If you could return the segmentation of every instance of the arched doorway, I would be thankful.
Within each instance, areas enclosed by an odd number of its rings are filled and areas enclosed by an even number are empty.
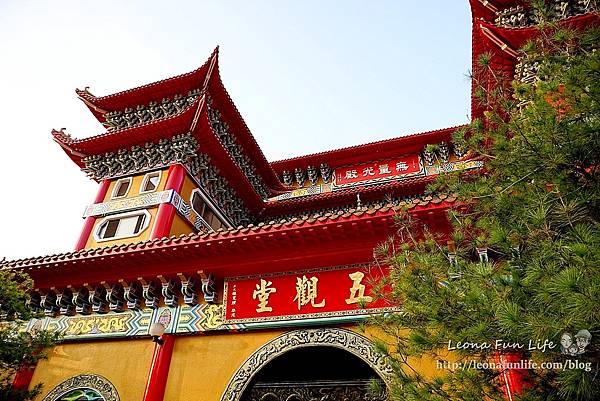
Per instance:
[[[252,354],[240,367],[230,381],[221,399],[223,401],[285,401],[301,401],[314,399],[316,394],[319,399],[335,400],[340,399],[349,401],[382,398],[369,396],[366,388],[370,380],[374,378],[386,382],[390,377],[391,369],[382,355],[376,353],[369,339],[359,334],[345,329],[331,328],[297,330],[286,333],[268,342]]]
[[[376,397],[367,390],[372,380],[381,380],[375,371],[366,363],[349,352],[338,348],[327,346],[299,347],[284,353],[267,364],[257,373],[242,395],[241,401],[307,401],[324,399],[353,401],[366,400],[383,400],[384,396]]]

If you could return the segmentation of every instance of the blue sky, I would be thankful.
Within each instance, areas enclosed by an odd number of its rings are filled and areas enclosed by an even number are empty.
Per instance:
[[[74,88],[89,86],[92,93],[101,96],[196,69],[206,60],[216,45],[220,45],[220,72],[225,85],[269,161],[461,124],[468,122],[470,85],[466,77],[471,62],[470,17],[468,1],[344,1],[340,0],[232,1],[4,1],[0,1],[0,77],[2,122],[5,133],[0,143],[0,166],[4,180],[0,205],[0,225],[11,228],[0,230],[0,257],[18,258],[72,250],[82,224],[81,213],[95,196],[96,184],[88,180],[50,138],[50,129],[64,127],[76,138],[102,133],[102,128],[74,95]],[[36,231],[38,238],[34,244],[23,240]]]

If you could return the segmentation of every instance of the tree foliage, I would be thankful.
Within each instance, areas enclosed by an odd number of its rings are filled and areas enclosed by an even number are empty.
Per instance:
[[[25,322],[36,316],[27,305],[29,299],[28,292],[31,288],[32,282],[24,273],[6,270],[0,270],[0,401],[21,401],[33,399],[41,390],[41,383],[31,390],[13,388],[13,377],[20,368],[34,365],[39,360],[45,357],[44,349],[54,344],[57,339],[57,335],[47,331],[27,332],[23,331]]]
[[[511,82],[491,69],[492,55],[483,55],[473,76],[478,100],[486,111],[481,119],[475,119],[468,128],[455,133],[455,142],[469,147],[471,157],[484,161],[484,169],[476,173],[458,173],[441,176],[428,190],[455,193],[460,202],[449,214],[453,232],[444,236],[437,235],[407,213],[398,216],[399,233],[375,251],[376,260],[391,267],[389,282],[393,290],[385,297],[401,305],[401,313],[374,319],[373,323],[387,333],[392,342],[379,341],[380,350],[389,355],[396,372],[396,383],[390,391],[392,400],[464,400],[503,399],[498,369],[438,369],[436,377],[423,376],[412,369],[421,357],[445,360],[449,342],[491,343],[491,349],[457,350],[453,355],[461,360],[494,361],[496,340],[526,345],[524,349],[507,348],[504,352],[520,351],[521,357],[537,362],[562,362],[577,359],[590,369],[538,369],[526,371],[529,385],[521,398],[529,400],[594,400],[600,392],[599,358],[600,323],[600,52],[593,49],[600,41],[599,30],[574,31],[556,26],[541,27],[539,35],[522,49],[529,61],[538,63],[537,79],[534,83]],[[560,339],[563,332],[577,333],[582,328],[590,331],[592,339],[584,354],[575,357],[560,354]],[[555,349],[528,350],[529,340],[554,341]]]

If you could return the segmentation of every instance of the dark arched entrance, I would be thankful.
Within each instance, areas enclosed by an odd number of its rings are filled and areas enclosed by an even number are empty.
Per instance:
[[[318,347],[336,348],[351,354],[368,365],[376,374],[381,379],[388,385],[393,375],[393,369],[388,363],[386,357],[376,351],[369,339],[358,333],[342,328],[305,328],[287,332],[274,338],[260,347],[246,359],[231,378],[222,396],[220,401],[241,401],[242,397],[252,383],[254,387],[258,381],[254,378],[271,362],[291,351],[298,349]],[[273,394],[263,394],[261,401],[275,401],[277,396]],[[326,401],[340,399],[339,397],[320,396],[319,401]],[[289,395],[286,401],[300,401],[299,395]],[[352,400],[360,398],[342,395],[341,399]]]
[[[346,401],[371,400],[383,400],[384,396],[375,396],[368,390],[371,380],[381,380],[375,371],[364,361],[346,350],[329,346],[314,346],[293,349],[282,354],[272,360],[259,370],[246,388],[240,401],[285,401],[342,400]]]

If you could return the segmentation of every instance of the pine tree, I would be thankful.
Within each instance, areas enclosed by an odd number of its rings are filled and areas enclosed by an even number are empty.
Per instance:
[[[29,298],[28,293],[31,288],[32,282],[26,274],[19,272],[7,270],[0,270],[0,401],[21,401],[30,400],[40,393],[42,385],[38,384],[31,390],[13,388],[13,379],[17,371],[23,367],[32,366],[39,360],[46,357],[44,350],[54,344],[58,337],[55,333],[41,330],[32,333],[24,331],[25,323],[37,315],[30,310],[27,304]]]
[[[378,342],[379,349],[389,355],[396,372],[396,382],[389,392],[393,400],[463,400],[504,399],[498,369],[439,370],[435,378],[419,375],[413,367],[420,357],[444,360],[448,342],[490,343],[492,348],[481,350],[457,350],[453,354],[461,360],[495,361],[497,340],[526,345],[524,350],[506,349],[534,362],[556,362],[564,364],[576,359],[585,365],[583,369],[533,369],[527,371],[528,388],[521,397],[527,400],[595,400],[600,392],[600,134],[600,52],[595,49],[600,40],[598,28],[583,32],[550,25],[540,28],[539,35],[522,49],[529,61],[537,63],[537,79],[532,83],[511,82],[496,74],[490,65],[493,55],[483,55],[474,74],[477,98],[486,111],[481,119],[475,119],[468,128],[455,133],[454,141],[470,148],[470,156],[484,162],[484,168],[476,173],[457,173],[440,176],[428,191],[456,193],[459,203],[448,214],[454,228],[448,236],[437,235],[407,213],[398,215],[399,230],[395,236],[375,250],[376,262],[390,266],[390,278],[380,286],[391,284],[391,291],[382,296],[401,306],[401,313],[374,319],[372,323],[388,334]],[[593,336],[584,353],[575,357],[561,354],[561,335],[566,332],[575,334],[586,329]],[[556,348],[543,350],[527,350],[529,340],[552,340]]]

